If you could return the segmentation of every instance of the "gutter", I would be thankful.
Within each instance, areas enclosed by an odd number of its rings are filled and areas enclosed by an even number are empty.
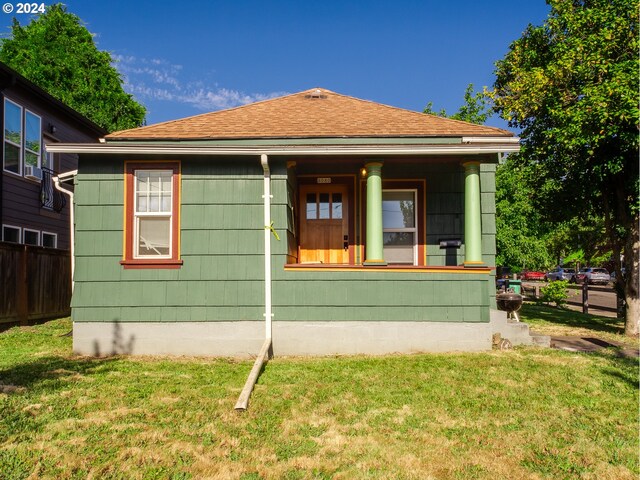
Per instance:
[[[66,172],[53,177],[54,187],[61,192],[69,197],[70,201],[70,246],[72,293],[74,289],[75,256],[75,245],[74,222],[74,212],[75,208],[74,201],[74,195],[73,191],[65,189],[60,185],[60,181],[63,181],[69,178],[72,178],[77,175],[78,171],[75,170]]]
[[[265,282],[264,286],[265,290],[265,340],[257,357],[247,380],[234,408],[239,411],[245,411],[248,406],[249,398],[261,371],[264,365],[268,360],[270,351],[272,346],[272,293],[271,270],[271,235],[273,230],[270,212],[271,208],[270,177],[270,170],[268,162],[268,156],[261,153],[260,160],[264,175],[263,184],[264,226],[264,270]]]
[[[462,137],[462,144],[493,144],[497,143],[512,144],[519,144],[520,140],[518,137]]]
[[[86,144],[56,144],[47,146],[47,150],[54,153],[127,154],[187,155],[228,156],[244,155],[251,156],[266,154],[273,156],[303,155],[308,156],[391,155],[403,156],[408,155],[450,155],[512,153],[520,151],[518,139],[488,138],[476,143],[435,145],[413,145],[373,146],[369,145],[311,146],[250,146],[240,147],[156,144],[146,144],[126,145],[110,143]]]

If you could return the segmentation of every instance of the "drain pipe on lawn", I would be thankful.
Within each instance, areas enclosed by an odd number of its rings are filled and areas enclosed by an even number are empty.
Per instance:
[[[68,196],[70,201],[70,246],[71,270],[72,294],[74,290],[75,255],[74,214],[74,195],[73,191],[63,188],[60,184],[61,179],[63,181],[69,178],[72,178],[77,175],[78,171],[74,170],[72,171],[66,172],[53,177],[54,187],[59,191]]]
[[[248,406],[249,398],[263,366],[268,359],[272,343],[272,315],[271,276],[271,237],[272,231],[278,239],[271,221],[271,214],[270,171],[268,160],[268,155],[262,154],[260,160],[264,175],[263,200],[264,208],[264,264],[265,286],[265,340],[255,361],[252,369],[234,408],[239,411],[245,411]]]

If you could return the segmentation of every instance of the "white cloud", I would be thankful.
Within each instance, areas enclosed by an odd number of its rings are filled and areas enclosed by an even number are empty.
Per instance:
[[[230,108],[283,95],[287,92],[254,93],[249,94],[232,89],[216,86],[208,87],[200,80],[189,81],[182,79],[187,75],[182,65],[172,64],[166,60],[157,58],[149,59],[113,54],[114,65],[123,76],[125,90],[141,100],[152,100],[176,102],[192,106],[200,111],[209,111]]]

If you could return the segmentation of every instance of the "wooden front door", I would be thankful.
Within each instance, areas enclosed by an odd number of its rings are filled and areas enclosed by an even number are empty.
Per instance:
[[[300,190],[300,228],[299,259],[300,263],[349,264],[349,211],[347,187],[339,184],[321,185],[301,185]]]

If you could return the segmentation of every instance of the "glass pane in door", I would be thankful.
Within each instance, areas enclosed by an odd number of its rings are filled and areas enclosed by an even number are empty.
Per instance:
[[[330,197],[329,193],[319,193],[319,214],[318,219],[330,219]]]

